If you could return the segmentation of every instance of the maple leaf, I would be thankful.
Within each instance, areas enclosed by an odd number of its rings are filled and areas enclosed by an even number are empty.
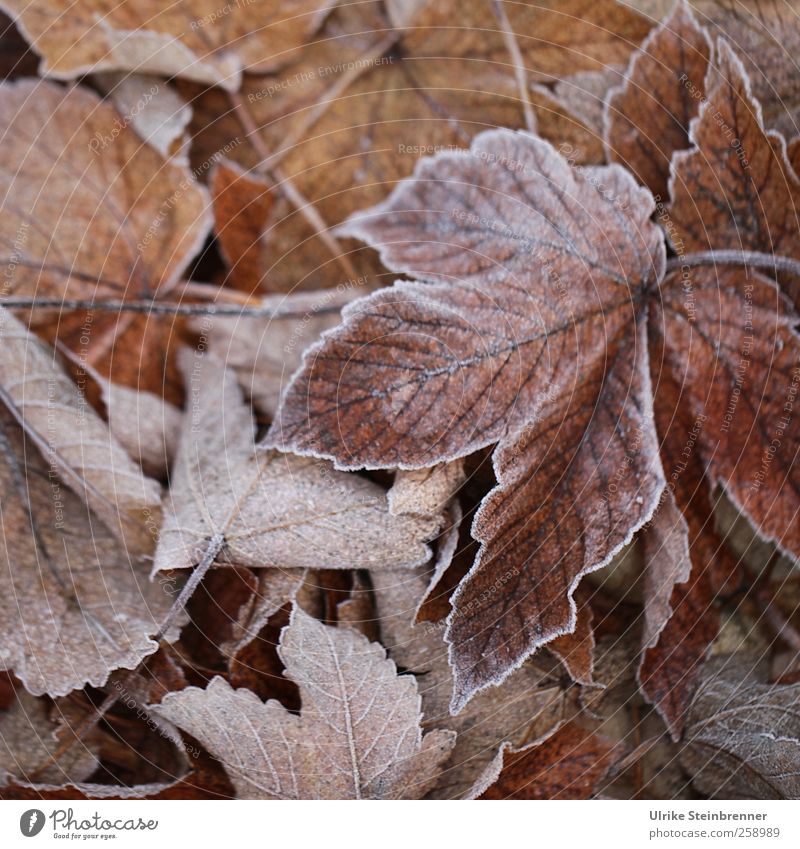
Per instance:
[[[738,0],[734,3],[717,0],[691,0],[701,20],[713,37],[723,36],[727,42],[735,47],[737,54],[744,64],[752,84],[754,94],[762,106],[765,120],[769,128],[777,130],[795,142],[794,147],[798,150],[796,140],[799,131],[798,114],[800,99],[793,58],[800,48],[800,24],[796,0]]]
[[[705,85],[706,96],[690,129],[691,150],[676,153],[672,163],[669,215],[672,221],[670,236],[677,253],[715,249],[753,250],[773,255],[800,257],[800,217],[800,180],[788,160],[784,136],[765,127],[759,103],[752,94],[750,82],[744,67],[726,41],[720,40],[717,45],[715,65],[710,68]],[[790,289],[797,303],[799,290]]]
[[[110,2],[106,0],[73,0],[65,11],[63,4],[49,0],[26,2],[3,0],[0,7],[14,17],[21,31],[43,58],[41,74],[60,79],[73,79],[93,71],[126,71],[147,72],[169,77],[178,76],[235,90],[240,86],[242,70],[265,71],[283,64],[314,28],[315,20],[326,4],[317,0],[271,0],[254,4],[221,5],[214,0],[185,0],[181,4],[165,6],[156,2]]]
[[[0,557],[0,663],[13,670],[31,693],[58,696],[88,684],[103,686],[114,669],[134,669],[144,657],[155,652],[158,646],[152,639],[171,604],[171,597],[161,584],[147,582],[147,564],[124,549],[117,540],[71,491],[60,485],[59,480],[16,426],[3,418],[0,436],[0,491],[2,495],[2,546]]]
[[[372,482],[334,470],[330,464],[271,452],[255,452],[253,419],[235,379],[223,362],[203,355],[185,358],[185,372],[193,394],[192,409],[186,416],[168,500],[168,508],[155,557],[154,571],[194,567],[202,559],[211,540],[219,539],[217,561],[244,566],[294,568],[347,568],[413,566],[428,561],[431,553],[425,542],[437,534],[441,519],[390,515],[384,489]]]
[[[672,153],[689,147],[689,121],[696,114],[703,96],[705,79],[711,54],[711,42],[706,32],[697,22],[686,3],[681,0],[667,18],[651,32],[633,56],[623,84],[611,91],[606,99],[605,126],[605,142],[608,160],[624,163],[658,198],[667,198]]]
[[[453,745],[456,735],[446,731],[433,731],[423,736],[420,724],[420,699],[413,676],[400,676],[382,648],[349,629],[327,627],[295,607],[289,626],[283,631],[279,650],[289,677],[299,685],[302,707],[299,717],[290,713],[276,701],[263,702],[247,690],[234,690],[220,677],[213,679],[205,690],[193,687],[166,696],[154,711],[197,738],[224,766],[240,798],[319,799],[386,798],[421,798],[433,784]]]
[[[270,444],[299,453],[333,457],[339,467],[422,467],[461,456],[498,441],[494,463],[499,486],[487,497],[473,525],[473,535],[484,544],[475,566],[456,593],[449,633],[456,673],[455,709],[479,688],[501,680],[535,648],[575,628],[573,593],[582,574],[605,565],[651,515],[664,484],[652,418],[645,324],[639,306],[648,288],[663,275],[664,247],[659,229],[649,221],[653,200],[619,167],[574,172],[549,144],[526,134],[492,131],[479,136],[468,154],[444,154],[420,164],[413,181],[402,183],[382,206],[347,227],[379,247],[386,267],[411,273],[422,282],[401,283],[345,308],[343,326],[307,352],[305,366],[288,390],[271,432]]]
[[[797,799],[800,794],[800,725],[796,709],[800,692],[800,685],[770,686],[759,682],[758,658],[742,655],[715,658],[703,671],[703,679],[694,697],[686,729],[681,761],[696,787],[711,798]]]
[[[501,680],[536,648],[575,628],[574,590],[583,575],[605,565],[654,513],[666,481],[658,448],[677,412],[701,418],[695,441],[709,473],[702,486],[721,485],[765,537],[798,556],[797,489],[790,470],[785,483],[767,481],[764,461],[792,470],[798,421],[781,411],[795,388],[799,350],[794,314],[773,281],[743,269],[720,272],[703,267],[690,274],[688,299],[684,273],[664,274],[664,237],[649,217],[656,210],[651,196],[618,167],[572,169],[548,143],[529,135],[496,130],[479,136],[467,154],[443,154],[426,161],[382,203],[341,228],[377,247],[387,268],[415,277],[345,308],[342,326],[306,353],[304,366],[289,388],[266,443],[284,450],[331,458],[342,468],[422,467],[459,457],[493,443],[497,488],[484,500],[471,532],[483,545],[474,566],[453,597],[448,633],[456,676],[453,708],[458,709],[479,689]],[[738,379],[739,349],[751,338],[753,367]],[[733,378],[742,421],[733,429],[727,420]],[[733,59],[720,67],[729,88],[739,71]],[[668,428],[656,433],[653,404],[663,407]],[[677,398],[659,390],[662,378],[680,387]],[[675,168],[702,155],[676,153]],[[674,733],[679,733],[680,715],[667,715]],[[691,658],[696,667],[708,643]]]
[[[247,169],[280,164],[270,225],[261,240],[270,287],[290,292],[299,284],[309,288],[329,288],[342,283],[342,272],[315,231],[281,192],[281,183],[288,178],[329,227],[339,224],[352,213],[383,199],[393,184],[411,173],[417,158],[433,151],[465,147],[477,133],[489,127],[524,127],[525,121],[515,67],[491,0],[438,0],[405,7],[402,16],[387,19],[382,3],[338,4],[319,33],[282,72],[268,77],[247,75],[241,95],[271,157],[265,162],[246,145],[237,145],[229,154]],[[601,138],[570,102],[547,87],[559,73],[593,72],[626,64],[632,48],[651,28],[646,18],[616,0],[560,0],[556,3],[528,2],[503,3],[521,50],[525,73],[531,84],[526,90],[540,135],[558,144],[567,143],[579,162],[602,160]],[[242,133],[241,127],[219,92],[196,97],[192,91],[196,114],[193,131],[201,156],[209,156]],[[382,269],[350,240],[341,243],[361,275],[380,277]]]

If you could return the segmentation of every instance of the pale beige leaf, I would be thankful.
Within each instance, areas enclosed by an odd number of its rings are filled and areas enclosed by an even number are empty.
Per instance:
[[[63,0],[3,0],[0,6],[15,19],[19,28],[42,58],[41,73],[60,79],[72,79],[91,71],[132,71],[169,77],[178,76],[235,91],[240,87],[242,71],[263,72],[277,68],[288,61],[292,51],[302,44],[317,24],[319,10],[331,4],[323,0],[257,0],[225,3],[218,0],[183,0],[179,3],[162,3],[155,0],[71,0],[66,9]]]
[[[63,485],[14,424],[3,418],[0,433],[0,515],[3,544],[0,548],[0,668],[12,669],[31,693],[59,696],[86,685],[103,686],[114,669],[134,669],[144,657],[156,651],[157,645],[152,639],[171,604],[174,586],[148,582],[146,562],[132,558],[78,497]]]
[[[41,342],[5,308],[0,308],[0,387],[14,414],[29,434],[54,472],[127,544],[146,550],[152,548],[160,516],[160,487],[156,482],[144,476],[61,367],[53,350]]]
[[[155,558],[154,571],[192,567],[200,560],[214,534],[222,534],[225,543],[217,561],[248,567],[319,568],[411,567],[428,561],[431,552],[425,542],[437,534],[439,518],[391,516],[384,489],[359,476],[337,471],[326,461],[255,450],[253,419],[234,377],[221,361],[200,354],[184,358],[184,368],[191,391],[190,409],[186,415],[165,518]]]
[[[157,478],[164,476],[176,453],[182,417],[182,413],[177,407],[154,394],[145,390],[136,390],[124,385],[116,383],[103,376],[86,361],[64,346],[59,346],[60,352],[73,362],[99,386],[105,407],[111,434],[133,459],[139,463],[147,474]]]
[[[214,678],[205,690],[193,687],[167,696],[154,710],[199,740],[224,766],[240,798],[327,799],[378,798],[417,798],[429,789],[453,743],[453,734],[435,731],[423,738],[420,723],[420,699],[413,676],[398,676],[394,663],[387,659],[383,648],[353,631],[327,627],[295,607],[290,624],[282,633],[280,652],[288,676],[299,685],[302,707],[300,717],[290,713],[276,701],[262,702],[249,690],[233,690],[222,678]]]
[[[186,131],[192,116],[191,106],[178,94],[176,90],[154,76],[145,74],[126,74],[106,73],[96,77],[99,86],[106,92],[125,123],[130,124],[140,138],[151,146],[166,160],[175,158],[176,165],[188,163],[188,142]]]
[[[396,473],[394,483],[388,494],[390,512],[396,515],[414,514],[423,515],[438,515],[444,510],[466,479],[463,459],[439,464],[430,468],[414,470],[400,470]]]
[[[371,572],[371,576],[382,640],[394,662],[418,676],[425,725],[444,728],[456,732],[456,743],[446,768],[433,793],[434,798],[452,799],[464,797],[491,761],[501,743],[523,744],[533,722],[541,726],[543,732],[560,718],[564,695],[555,676],[551,677],[546,669],[529,661],[509,677],[502,687],[481,692],[456,716],[451,716],[449,707],[453,686],[452,671],[448,664],[447,647],[443,637],[444,623],[413,623],[417,608],[428,589],[428,577],[424,570]]]

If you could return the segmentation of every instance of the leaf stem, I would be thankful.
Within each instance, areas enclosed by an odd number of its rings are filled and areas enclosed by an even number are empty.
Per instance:
[[[777,272],[785,272],[793,275],[800,276],[800,260],[785,256],[756,251],[743,251],[726,249],[686,254],[682,256],[671,258],[667,263],[667,272],[674,271],[687,267],[694,267],[710,265],[716,265],[751,266]]]

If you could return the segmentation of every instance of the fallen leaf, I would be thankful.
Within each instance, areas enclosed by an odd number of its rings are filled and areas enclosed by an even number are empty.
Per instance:
[[[205,690],[191,688],[167,696],[155,711],[199,739],[208,750],[222,762],[240,798],[323,799],[371,798],[420,798],[433,784],[454,743],[453,733],[436,731],[421,735],[419,696],[414,678],[397,675],[395,664],[386,658],[384,649],[353,631],[326,627],[295,607],[291,622],[282,635],[280,652],[288,674],[300,687],[302,706],[300,717],[290,713],[276,701],[263,702],[247,690],[234,690],[221,678],[214,678]]]
[[[797,799],[800,795],[800,723],[796,709],[800,695],[800,685],[768,686],[757,682],[757,657],[718,657],[706,667],[701,684],[693,700],[681,755],[682,764],[692,777],[692,782],[698,790],[711,798],[766,799]]]
[[[11,313],[0,306],[0,383],[6,404],[27,432],[49,466],[105,523],[111,531],[132,548],[145,552],[152,549],[160,518],[161,493],[158,483],[146,477],[111,434],[108,427],[89,406],[85,398],[56,361],[56,353],[41,342]]]
[[[448,638],[456,671],[455,710],[477,691],[502,680],[537,647],[575,628],[573,594],[581,576],[605,565],[651,515],[664,484],[652,419],[646,333],[636,305],[649,285],[664,272],[663,239],[651,221],[652,198],[619,168],[573,170],[549,144],[526,134],[497,131],[482,134],[467,154],[441,154],[420,164],[413,179],[400,184],[386,203],[352,221],[346,229],[380,248],[384,265],[424,282],[402,283],[346,307],[342,326],[306,352],[303,368],[288,389],[266,444],[308,455],[333,457],[342,468],[385,467],[420,468],[451,460],[498,441],[493,462],[499,485],[482,504],[472,534],[484,544],[475,566],[454,595]]]
[[[77,366],[79,373],[88,376],[99,386],[112,437],[122,446],[132,459],[139,463],[146,474],[156,478],[163,478],[176,454],[182,414],[178,408],[156,395],[145,390],[138,390],[113,382],[98,372],[88,362],[82,361],[65,347],[62,352]]]
[[[114,669],[134,669],[144,657],[155,652],[159,646],[152,640],[172,603],[169,587],[147,581],[147,564],[133,557],[72,492],[61,485],[15,426],[4,419],[0,443],[3,545],[0,555],[0,664],[13,670],[31,694],[60,696],[85,685],[103,686]],[[167,638],[174,639],[176,634],[173,628]]]
[[[3,260],[7,267],[4,296],[25,299],[81,300],[134,299],[161,296],[175,287],[191,257],[200,249],[212,225],[207,194],[186,168],[167,161],[151,147],[143,144],[128,120],[91,91],[77,86],[67,89],[50,82],[23,80],[0,86],[0,125],[8,167],[0,176],[0,192],[7,200],[0,215],[0,237],[4,243]],[[180,319],[90,310],[56,312],[39,309],[31,314],[30,324],[54,342],[57,337],[107,376],[113,361],[115,382],[160,393],[172,401],[179,400],[168,392],[171,370],[166,362],[171,340],[179,336]]]
[[[221,4],[215,0],[185,0],[181,4],[165,6],[155,2],[119,3],[108,0],[73,0],[68,8],[52,0],[3,0],[1,7],[15,19],[19,28],[42,59],[40,73],[59,79],[73,79],[90,72],[111,71],[150,73],[166,77],[181,76],[236,91],[240,86],[242,71],[265,71],[285,63],[313,29],[316,17],[325,6],[324,0],[270,0],[266,2]]]
[[[222,158],[213,168],[210,179],[215,221],[215,235],[219,244],[219,249],[231,271],[225,283],[249,294],[271,289],[262,241],[265,237],[274,203],[274,192],[265,179],[256,173],[245,171],[234,162]]]
[[[8,167],[0,174],[0,192],[8,199],[0,216],[0,230],[12,272],[5,296],[48,298],[136,298],[170,290],[178,280],[190,258],[200,249],[211,225],[206,193],[187,170],[168,163],[153,148],[146,146],[113,107],[101,101],[94,92],[77,86],[67,89],[50,82],[27,80],[0,85],[0,125]]]
[[[671,159],[674,152],[689,147],[689,122],[696,114],[705,95],[704,85],[712,50],[710,40],[705,30],[698,24],[687,3],[680,0],[670,15],[651,32],[633,56],[623,84],[610,93],[607,101],[605,139],[608,160],[625,164],[658,198],[667,201]]]
[[[220,535],[224,541],[217,558],[218,562],[249,567],[312,568],[349,568],[413,566],[427,561],[431,554],[425,542],[438,532],[439,518],[391,516],[384,489],[365,479],[337,471],[328,463],[255,449],[253,420],[235,379],[222,362],[198,353],[185,357],[185,371],[191,394],[190,410],[186,414],[153,571],[190,568],[201,560],[211,540]]]
[[[717,47],[716,65],[710,68],[705,85],[706,97],[690,127],[691,150],[675,153],[669,187],[672,201],[669,211],[671,226],[670,237],[677,253],[715,249],[753,250],[796,257],[800,250],[798,209],[800,205],[800,180],[787,159],[785,141],[781,135],[765,128],[759,102],[754,98],[745,68],[726,41],[720,40]]]
[[[591,799],[599,783],[614,761],[616,748],[613,742],[582,728],[572,721],[560,726],[546,737],[521,748],[504,743],[490,767],[477,783],[472,795],[484,799]]]
[[[800,9],[794,0],[691,0],[702,22],[714,37],[723,36],[735,48],[751,79],[754,93],[761,104],[767,126],[784,134],[788,138],[796,136],[800,133],[798,114],[800,107],[800,91],[796,71],[796,58],[800,44]]]

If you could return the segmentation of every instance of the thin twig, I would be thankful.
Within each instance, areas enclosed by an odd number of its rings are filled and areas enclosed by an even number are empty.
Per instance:
[[[532,134],[537,132],[537,123],[531,102],[527,84],[527,77],[523,57],[516,36],[508,18],[505,10],[500,0],[493,0],[493,9],[503,31],[505,43],[514,64],[516,80],[527,128]]]
[[[667,263],[667,272],[673,271],[688,267],[716,265],[751,266],[777,272],[784,272],[795,275],[800,276],[800,261],[786,256],[754,251],[742,251],[725,249],[694,253],[672,258]]]
[[[349,277],[355,278],[357,274],[354,267],[314,205],[305,198],[290,178],[277,168],[271,168],[266,164],[266,170],[271,176],[276,186],[305,219]],[[229,92],[228,96],[234,113],[245,131],[248,139],[264,164],[269,162],[270,154],[250,113],[238,93]]]
[[[218,316],[280,318],[302,317],[309,313],[322,314],[338,311],[346,303],[359,293],[352,286],[338,289],[314,291],[291,296],[281,295],[266,296],[251,306],[227,304],[187,304],[163,301],[143,300],[72,300],[33,298],[0,298],[0,305],[9,309],[57,309],[61,311],[86,310],[123,313],[128,312],[158,315]]]

